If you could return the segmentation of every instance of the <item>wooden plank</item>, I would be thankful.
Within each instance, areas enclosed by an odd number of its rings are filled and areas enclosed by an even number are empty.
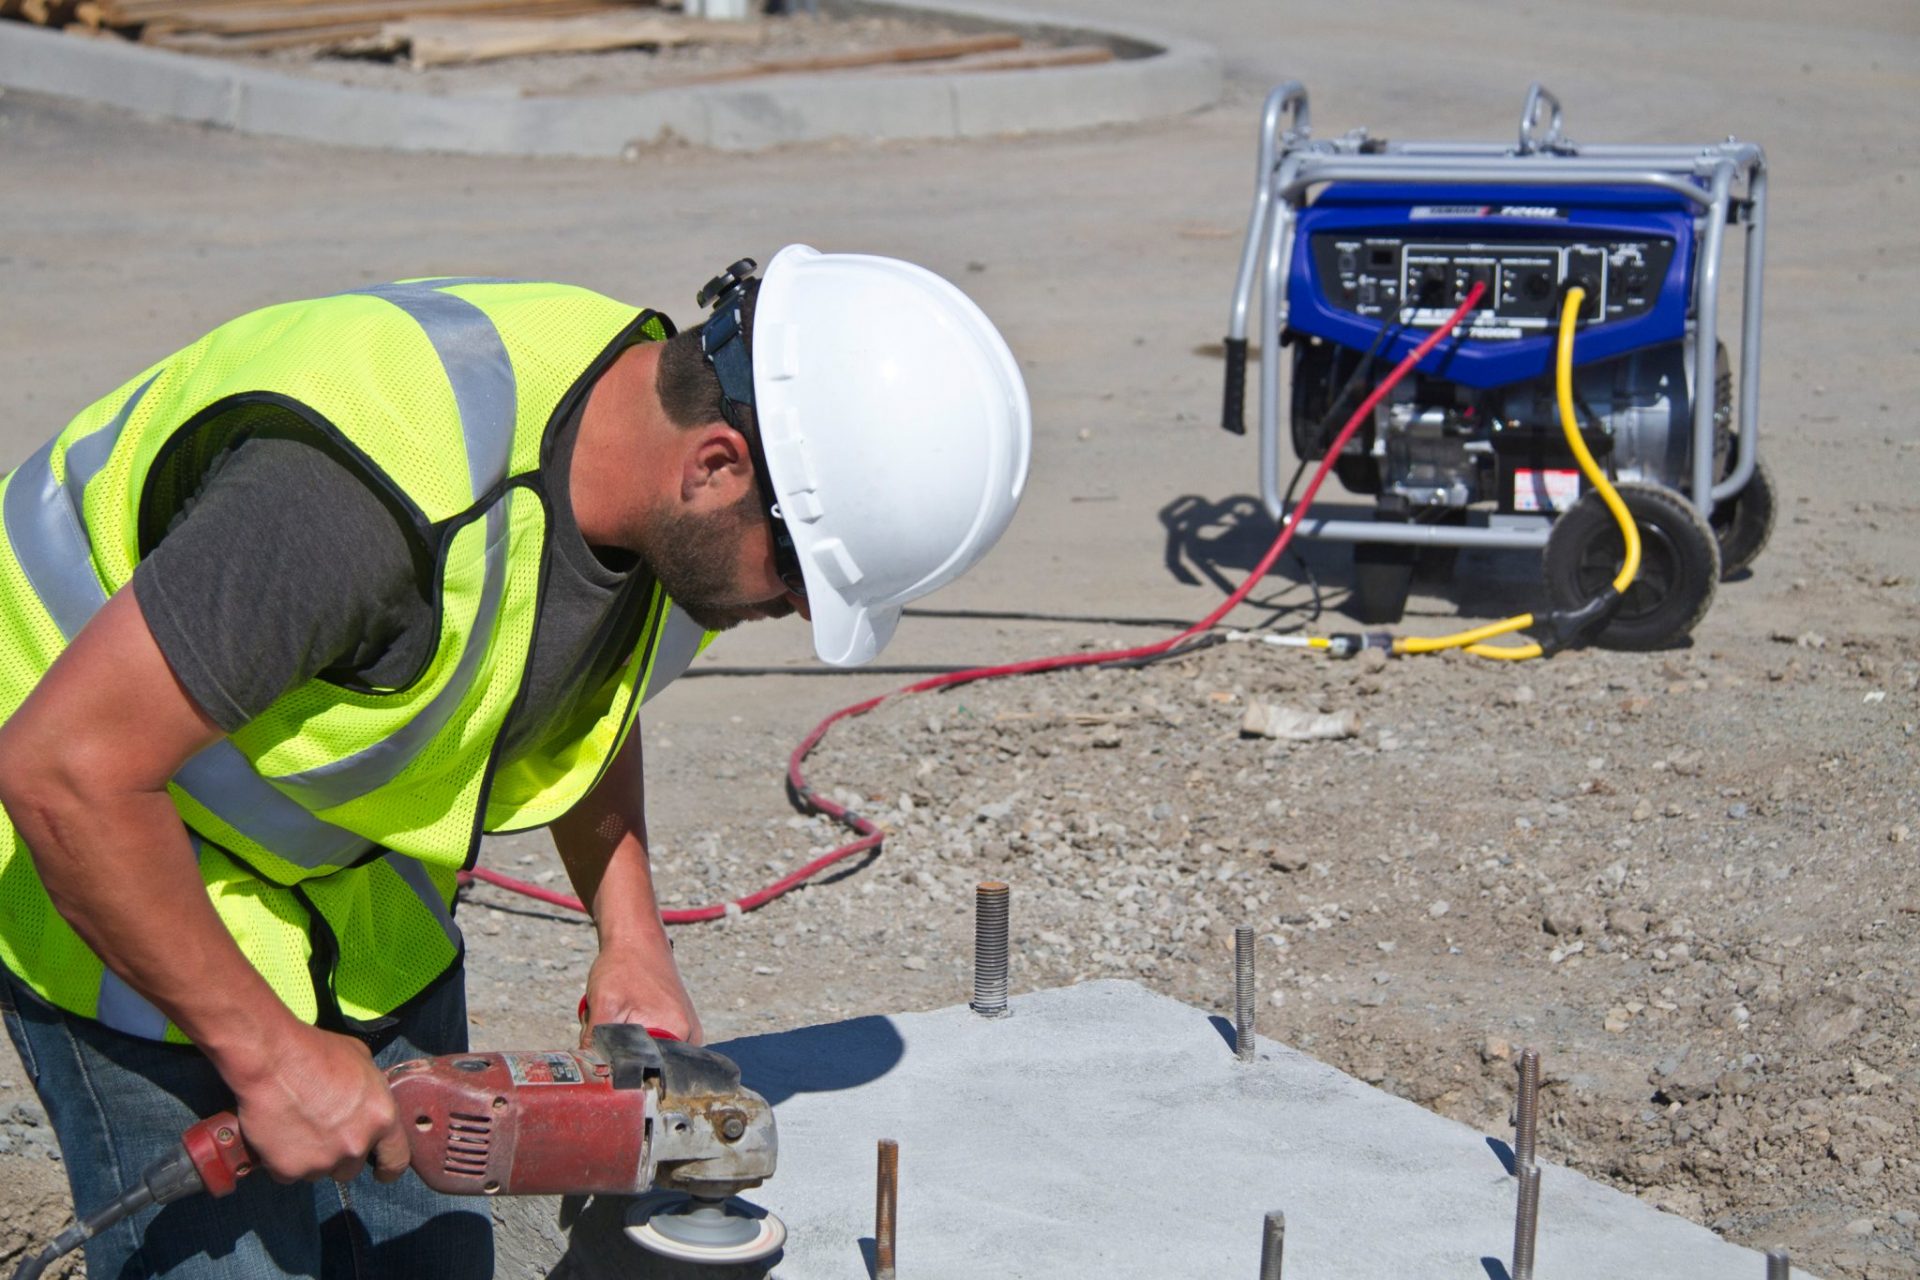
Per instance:
[[[764,60],[739,68],[672,80],[673,84],[699,84],[792,73],[806,73],[950,59],[976,54],[1015,49],[1022,45],[1021,37],[1011,33],[994,33],[918,45],[911,45],[807,58]]]
[[[148,24],[171,30],[194,30],[233,35],[246,35],[364,23],[379,25],[417,15],[447,15],[540,9],[572,0],[350,0],[335,3],[287,8],[255,6],[244,8],[205,8],[196,4],[147,18]]]
[[[251,35],[225,35],[203,32],[146,29],[140,37],[141,43],[180,52],[217,56],[244,56],[293,48],[310,47],[317,53],[342,52],[363,55],[380,54],[393,55],[404,51],[404,45],[383,36],[387,23],[360,22]],[[604,10],[604,4],[577,0],[571,4],[544,5],[539,12],[568,14],[589,13]]]
[[[1114,51],[1104,44],[1027,48],[972,56],[934,63],[917,63],[885,69],[887,73],[900,75],[949,74],[972,72],[1004,71],[1101,64],[1115,59]]]
[[[21,0],[20,16],[33,23],[44,26],[64,26],[71,20],[77,0]]]
[[[170,14],[184,10],[223,9],[255,9],[263,7],[263,0],[100,0],[105,21],[114,25],[132,25],[158,14]],[[655,0],[601,0],[606,7],[635,12],[661,13]],[[271,7],[276,10],[337,6],[343,0],[272,0]]]
[[[323,45],[377,35],[381,28],[379,23],[360,23],[259,36],[226,36],[190,31],[144,30],[139,38],[142,44],[178,52],[217,56],[240,56],[306,45]]]
[[[387,26],[382,34],[398,37],[408,48],[410,64],[416,68],[477,62],[537,54],[592,52],[642,46],[670,47],[694,43],[764,43],[767,34],[755,24],[668,19],[647,14],[617,13],[560,18],[416,18]]]
[[[267,34],[282,31],[350,25],[384,24],[416,14],[449,14],[537,9],[566,0],[331,0],[327,3],[280,8],[263,5],[257,0],[245,7],[205,7],[197,0],[189,0],[171,9],[149,15],[143,20],[148,27],[163,30],[190,30],[233,35]]]

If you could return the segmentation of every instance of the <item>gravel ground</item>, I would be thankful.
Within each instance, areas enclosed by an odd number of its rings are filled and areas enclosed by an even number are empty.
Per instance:
[[[1241,642],[1144,669],[1066,673],[899,700],[836,730],[809,765],[814,782],[892,828],[883,856],[726,925],[681,930],[681,952],[713,1037],[964,1000],[974,883],[1000,877],[1014,884],[1016,990],[1126,976],[1201,1007],[1230,1014],[1232,926],[1260,931],[1261,1029],[1394,1093],[1492,1133],[1504,1133],[1517,1051],[1537,1046],[1544,1058],[1543,1152],[1756,1248],[1785,1244],[1814,1272],[1875,1280],[1913,1275],[1920,1207],[1920,1050],[1915,1045],[1920,878],[1913,865],[1920,639],[1808,631],[1653,657],[1582,651],[1520,668],[1451,658],[1338,662]],[[472,939],[474,1038],[489,1045],[562,1041],[590,953],[590,932],[576,920],[482,886],[461,915]],[[825,820],[788,816],[657,835],[656,858],[666,905],[691,905],[737,894],[838,842]],[[1254,705],[1355,713],[1357,732],[1347,740],[1285,743],[1241,733]],[[0,1150],[55,1169],[44,1118],[11,1077],[0,1085]],[[549,847],[524,836],[492,844],[488,864],[556,887],[565,883]],[[775,760],[702,759],[717,780],[776,791]]]
[[[1543,1149],[1558,1160],[1758,1248],[1786,1244],[1800,1263],[1826,1276],[1913,1277],[1920,1203],[1918,1046],[1920,879],[1913,866],[1920,642],[1908,635],[1783,632],[1745,644],[1652,656],[1584,652],[1519,667],[1461,658],[1337,662],[1246,643],[1142,670],[1061,674],[900,700],[836,731],[810,764],[814,782],[893,827],[884,857],[839,883],[814,886],[725,929],[702,929],[689,975],[722,1004],[715,1035],[965,999],[973,883],[1003,877],[1014,885],[1016,987],[1045,987],[1116,975],[1230,1014],[1232,926],[1260,931],[1261,1029],[1383,1088],[1493,1133],[1504,1133],[1518,1049],[1544,1054]],[[754,884],[834,842],[824,822],[795,817],[664,841],[658,855],[668,904],[703,902]],[[1293,744],[1242,735],[1243,717],[1256,703],[1357,714],[1354,738]],[[487,891],[482,930],[565,929],[505,916],[506,899]]]

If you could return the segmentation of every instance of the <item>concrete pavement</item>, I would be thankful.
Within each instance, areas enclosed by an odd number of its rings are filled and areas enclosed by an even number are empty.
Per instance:
[[[872,1262],[876,1140],[900,1143],[897,1261],[902,1276],[1252,1280],[1259,1272],[1264,1214],[1286,1212],[1285,1273],[1320,1280],[1505,1280],[1513,1246],[1516,1188],[1502,1143],[1348,1077],[1288,1047],[1261,1039],[1255,1062],[1237,1062],[1220,1020],[1125,981],[1101,981],[1019,997],[1007,1019],[983,1020],[964,1007],[815,1026],[718,1045],[776,1108],[782,1153],[776,1178],[746,1198],[783,1217],[791,1234],[772,1280],[861,1280]],[[1555,1280],[1763,1280],[1764,1257],[1563,1168],[1543,1165],[1536,1269]],[[659,1265],[623,1237],[615,1203],[578,1218],[560,1276],[568,1280],[662,1280],[685,1271]],[[554,1264],[539,1220],[554,1204],[502,1205],[501,1256],[520,1268]]]

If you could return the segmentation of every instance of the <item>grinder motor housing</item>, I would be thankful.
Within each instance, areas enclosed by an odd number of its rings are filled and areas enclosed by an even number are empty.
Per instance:
[[[765,1181],[775,1169],[777,1141],[771,1108],[759,1095],[741,1086],[738,1067],[718,1053],[676,1042],[655,1040],[640,1025],[610,1024],[594,1027],[591,1050],[499,1051],[448,1055],[400,1064],[389,1073],[389,1085],[410,1133],[413,1171],[432,1188],[447,1194],[641,1194],[659,1186],[718,1200]]]

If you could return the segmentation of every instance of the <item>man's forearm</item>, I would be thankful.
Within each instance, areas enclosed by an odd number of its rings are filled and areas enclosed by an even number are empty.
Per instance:
[[[110,969],[164,1013],[206,1053],[230,1084],[261,1072],[264,1052],[297,1020],[245,958],[211,906],[185,826],[164,791],[83,797],[44,783],[7,797],[8,814],[28,847],[55,908]]]
[[[0,730],[0,800],[28,848],[55,907],[111,969],[165,1014],[206,1054],[234,1093],[240,1119],[261,1166],[278,1178],[356,1177],[374,1152],[378,1178],[398,1177],[406,1168],[409,1144],[384,1077],[363,1042],[308,1026],[296,1018],[244,956],[211,905],[190,839],[167,792],[167,780],[221,733],[179,683],[154,641],[132,591],[122,590],[93,617]]]
[[[628,836],[611,852],[590,907],[601,949],[630,949],[666,951],[670,949],[651,877],[650,857],[637,837]]]
[[[591,913],[599,938],[599,954],[588,974],[588,1022],[640,1022],[697,1043],[704,1037],[701,1024],[675,962],[655,896],[647,843],[637,730],[598,787],[550,828],[576,891]]]
[[[569,879],[594,922],[601,950],[632,948],[666,951],[668,946],[652,882],[650,860],[642,835],[616,813],[604,813],[594,822],[591,814],[578,812],[553,823],[551,832]]]

